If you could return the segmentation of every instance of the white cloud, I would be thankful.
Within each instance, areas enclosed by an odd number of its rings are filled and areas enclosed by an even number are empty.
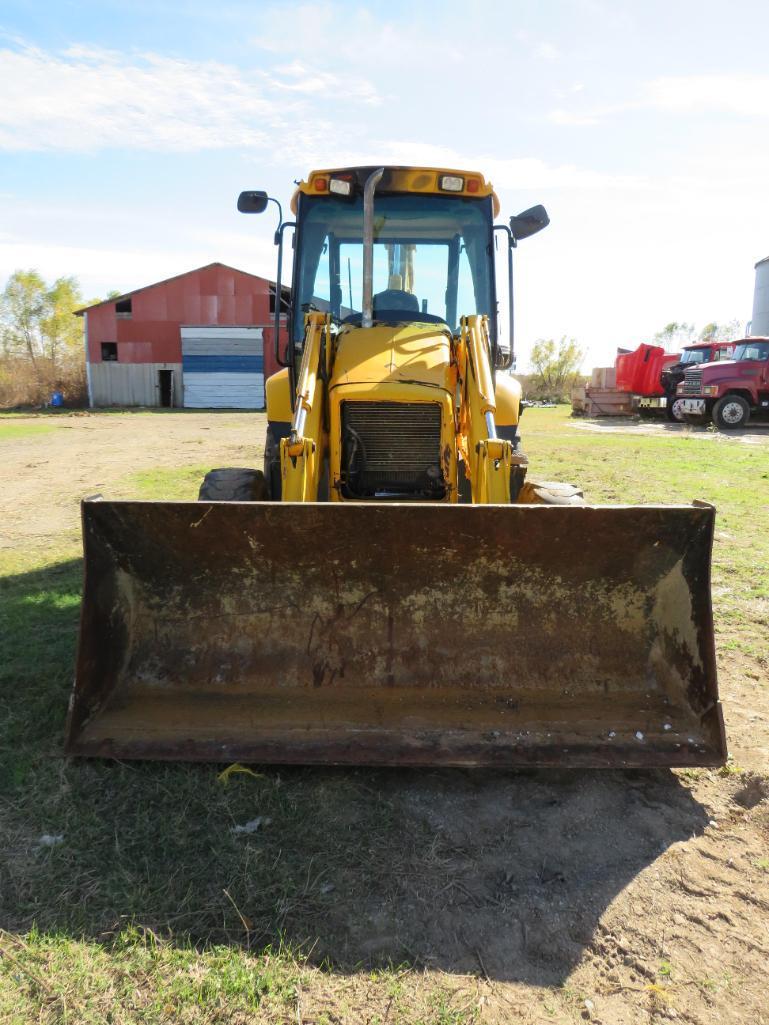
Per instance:
[[[197,239],[193,239],[183,248],[103,248],[62,244],[27,243],[19,239],[0,239],[0,282],[21,267],[35,267],[48,281],[71,273],[77,278],[85,297],[102,294],[110,288],[128,291],[216,261],[226,263],[239,269],[271,279],[275,278],[275,255],[269,241],[240,236],[201,232]]]
[[[660,77],[648,83],[645,88],[645,104],[661,110],[677,113],[723,113],[745,118],[769,120],[769,75],[734,73]]]
[[[394,68],[406,68],[411,72],[416,68],[429,68],[434,60],[444,67],[453,62],[463,63],[467,61],[467,51],[448,25],[450,14],[448,7],[439,19],[421,15],[417,4],[413,4],[405,22],[359,5],[317,2],[292,6],[289,13],[283,3],[271,5],[260,12],[259,34],[252,39],[253,45],[261,50],[273,53],[300,55],[306,59],[331,63],[336,67],[368,68],[377,64],[380,70],[391,75]],[[465,35],[473,29],[472,22],[465,23]],[[380,58],[383,54],[387,55],[386,70]]]
[[[549,112],[548,118],[553,124],[568,126],[592,126],[598,124],[601,119],[601,115],[594,113],[586,113],[572,112],[559,107]]]
[[[376,92],[366,80],[316,71],[311,66],[296,64],[269,72],[258,69],[245,70],[213,61],[198,62],[151,53],[132,54],[75,45],[58,54],[26,46],[0,50],[0,149],[93,151],[103,148],[133,148],[161,151],[196,151],[225,148],[270,149],[301,134],[311,137],[320,128],[311,106],[320,97],[333,95],[337,107],[357,108],[377,102]]]
[[[576,110],[570,110],[559,107],[549,112],[548,119],[555,124],[570,126],[593,126],[612,116],[633,111],[648,110],[671,114],[723,114],[749,120],[769,120],[769,75],[735,73],[731,74],[673,75],[659,77],[643,84],[637,97],[613,104]]]
[[[534,50],[534,56],[549,63],[555,62],[560,58],[560,54],[558,50],[553,44],[546,42],[542,42],[537,44]]]

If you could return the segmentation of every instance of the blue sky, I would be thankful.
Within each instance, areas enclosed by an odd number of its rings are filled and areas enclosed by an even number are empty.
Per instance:
[[[769,254],[769,3],[759,2],[557,0],[534,3],[278,3],[54,2],[46,5],[5,0],[0,12],[0,281],[18,267],[36,267],[47,277],[76,274],[87,296],[128,289],[216,260],[273,277],[272,220],[238,216],[234,202],[241,188],[266,188],[287,206],[293,182],[314,167],[373,162],[438,164],[481,170],[495,183],[506,216],[539,201],[548,207],[552,226],[518,250],[516,274],[519,343],[523,356],[537,337],[574,336],[588,351],[587,366],[612,362],[614,349],[647,340],[667,322],[749,319],[755,261]]]

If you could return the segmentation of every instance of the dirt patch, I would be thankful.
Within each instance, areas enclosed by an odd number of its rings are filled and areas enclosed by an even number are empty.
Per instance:
[[[742,429],[724,432],[718,430],[711,425],[699,426],[684,424],[674,424],[665,420],[628,417],[609,417],[597,419],[584,419],[576,417],[569,420],[569,425],[576,429],[606,434],[629,434],[637,436],[654,436],[659,437],[670,436],[687,437],[702,441],[709,441],[728,444],[737,442],[750,445],[769,445],[769,423],[758,423]]]
[[[261,468],[266,418],[263,414],[229,412],[220,413],[144,413],[92,414],[81,412],[50,417],[19,417],[10,422],[18,435],[0,442],[0,455],[3,467],[3,522],[0,534],[0,548],[12,548],[22,542],[43,545],[65,533],[69,540],[79,535],[79,502],[85,497],[99,492],[110,498],[137,498],[128,478],[135,472],[151,469],[174,468],[191,462],[208,467],[245,465]],[[44,440],[35,435],[40,427],[48,428]],[[25,427],[36,431],[24,436]]]

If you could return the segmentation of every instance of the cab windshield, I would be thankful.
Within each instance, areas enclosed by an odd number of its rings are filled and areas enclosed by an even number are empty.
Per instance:
[[[760,342],[750,342],[741,344],[736,347],[731,358],[736,361],[753,360],[769,360],[769,341],[762,341]]]
[[[436,195],[376,195],[374,203],[373,301],[375,321],[394,322],[406,320],[444,323],[456,331],[461,315],[489,314],[494,329],[492,214],[490,198],[474,199]],[[329,312],[339,322],[359,322],[362,309],[363,233],[363,199],[359,194],[355,199],[301,196],[295,278],[297,299],[293,313],[293,337],[296,344],[302,339],[304,312],[310,308]]]
[[[683,364],[694,364],[706,362],[707,350],[699,349],[694,349],[690,350],[687,350],[682,353],[681,362]]]

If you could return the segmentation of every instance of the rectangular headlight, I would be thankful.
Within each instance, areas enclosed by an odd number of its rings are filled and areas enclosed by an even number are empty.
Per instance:
[[[439,178],[439,186],[443,191],[462,192],[464,188],[464,179],[459,176],[444,175]]]
[[[718,386],[703,386],[701,390],[703,395],[713,396],[718,394]]]
[[[349,196],[351,192],[351,183],[349,180],[337,179],[331,178],[329,184],[329,191],[340,195]]]

